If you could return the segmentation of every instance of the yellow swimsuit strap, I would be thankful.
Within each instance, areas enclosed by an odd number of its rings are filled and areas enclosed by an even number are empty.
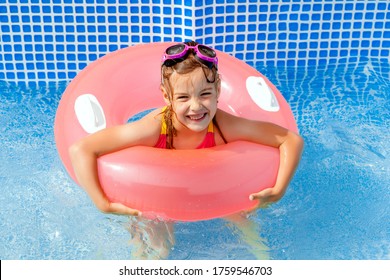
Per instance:
[[[163,135],[167,134],[167,127],[164,116],[164,113],[167,107],[168,106],[166,106],[162,108],[162,115],[161,124],[162,122],[161,130],[161,134],[165,134]]]

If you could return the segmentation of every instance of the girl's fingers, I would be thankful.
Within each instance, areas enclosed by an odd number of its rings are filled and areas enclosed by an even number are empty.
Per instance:
[[[139,211],[128,207],[120,203],[111,203],[112,212],[115,213],[128,215],[137,216],[139,217],[142,216],[142,213]]]
[[[250,200],[256,200],[265,199],[271,195],[272,191],[271,189],[266,189],[260,192],[251,194],[249,197]]]

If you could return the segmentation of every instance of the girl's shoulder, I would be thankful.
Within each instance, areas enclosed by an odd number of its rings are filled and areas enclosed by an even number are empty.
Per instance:
[[[281,144],[281,142],[289,133],[288,129],[273,123],[257,120],[253,120],[233,115],[229,113],[222,110],[218,110],[216,115],[220,130],[224,135],[227,142],[240,141],[247,141],[276,147]]]
[[[231,142],[236,141],[237,133],[237,127],[244,124],[241,123],[241,118],[220,109],[218,109],[215,116],[216,122],[218,126],[219,134],[223,135],[223,137],[226,141],[227,142]]]
[[[161,123],[163,113],[162,115],[162,113],[165,108],[166,107],[159,107],[161,108],[157,108],[153,110],[152,110],[144,116],[141,120],[144,119],[152,121],[157,123]]]
[[[163,108],[157,108],[148,113],[144,116],[136,121],[127,123],[124,128],[124,132],[128,135],[135,135],[130,138],[137,138],[137,140],[142,142],[146,146],[153,146],[157,141],[159,137],[161,130],[162,122],[162,116],[161,111],[162,113]]]
[[[163,115],[162,113],[164,109],[165,108],[156,108],[148,113],[144,116],[138,120],[133,123],[129,123],[130,125],[133,124],[139,127],[140,126],[144,127],[145,129],[152,130],[158,130],[161,128]]]
[[[247,120],[241,117],[237,116],[220,109],[218,109],[216,115],[216,119],[218,123],[221,127],[222,128],[226,127],[230,127],[238,125],[241,125]]]
[[[265,122],[252,120],[238,116],[232,114],[222,110],[218,109],[216,116],[216,119],[221,131],[227,141],[227,142],[231,142],[240,140],[249,141],[253,141],[253,139],[259,137],[259,134],[263,133],[267,133],[266,128]]]

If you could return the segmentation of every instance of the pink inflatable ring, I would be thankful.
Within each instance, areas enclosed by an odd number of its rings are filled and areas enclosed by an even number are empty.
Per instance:
[[[141,211],[145,217],[184,221],[205,220],[224,216],[253,207],[256,202],[248,200],[250,194],[274,186],[279,164],[279,153],[278,149],[247,142],[235,142],[211,148],[198,150],[168,150],[149,147],[137,146],[103,156],[98,159],[99,178],[103,189],[110,201],[119,202]],[[159,88],[161,55],[171,43],[155,43],[125,48],[107,55],[90,64],[69,84],[60,102],[56,116],[54,130],[57,149],[68,173],[77,183],[67,150],[73,143],[89,134],[104,128],[125,123],[131,117],[140,112],[165,105]],[[260,73],[243,62],[227,54],[217,51],[222,82],[222,90],[219,101],[220,108],[235,115],[247,118],[272,122],[296,132],[297,128],[290,108],[278,90]]]

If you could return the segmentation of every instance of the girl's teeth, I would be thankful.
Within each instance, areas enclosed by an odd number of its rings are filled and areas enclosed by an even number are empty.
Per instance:
[[[202,115],[190,116],[189,115],[190,119],[194,120],[198,120],[201,119],[204,115],[203,113]]]

